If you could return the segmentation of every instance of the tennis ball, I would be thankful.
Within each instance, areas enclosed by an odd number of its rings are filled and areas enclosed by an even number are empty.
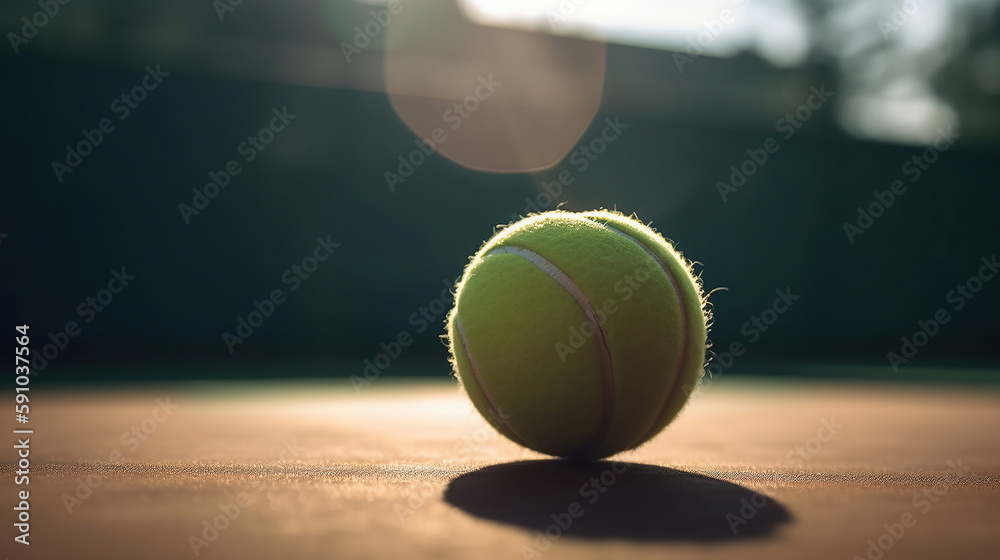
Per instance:
[[[530,216],[498,232],[472,257],[457,287],[456,302],[448,317],[448,338],[454,372],[479,412],[503,435],[524,447],[555,456],[594,460],[636,447],[660,432],[679,412],[703,374],[708,319],[699,279],[692,273],[691,264],[653,229],[618,212],[600,211],[577,213],[555,211]]]

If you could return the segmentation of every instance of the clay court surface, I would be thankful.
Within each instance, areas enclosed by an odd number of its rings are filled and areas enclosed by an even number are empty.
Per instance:
[[[579,464],[550,460],[514,445],[492,431],[454,383],[377,381],[358,393],[346,382],[191,383],[130,389],[36,390],[32,404],[31,546],[14,545],[9,524],[3,549],[10,558],[176,559],[181,558],[392,558],[463,559],[526,558],[761,558],[1000,558],[1000,392],[994,387],[785,380],[731,376],[706,386],[667,430],[644,447],[601,463]],[[8,509],[15,496],[13,449],[7,444],[2,455],[0,492]]]

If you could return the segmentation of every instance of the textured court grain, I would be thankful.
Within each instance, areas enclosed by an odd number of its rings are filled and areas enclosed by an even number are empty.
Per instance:
[[[13,546],[11,529],[1,550],[12,558],[194,559],[190,536],[202,536],[205,524],[241,498],[249,501],[197,558],[524,558],[526,547],[548,558],[842,558],[864,557],[869,545],[908,512],[915,520],[883,558],[1000,558],[1000,445],[1000,394],[995,389],[863,384],[743,381],[729,377],[704,390],[663,434],[638,450],[614,457],[623,463],[574,464],[545,460],[493,433],[454,384],[376,382],[359,395],[346,384],[202,384],[112,392],[36,392],[33,412],[31,548]],[[9,444],[2,450],[2,507],[13,506],[13,453]],[[556,540],[535,540],[575,502],[582,513]],[[156,398],[178,407],[148,434],[141,428],[157,406]],[[78,499],[69,515],[64,495]],[[125,436],[134,425],[146,439]],[[108,461],[113,451],[123,453],[119,461]],[[89,479],[97,488],[80,490]]]

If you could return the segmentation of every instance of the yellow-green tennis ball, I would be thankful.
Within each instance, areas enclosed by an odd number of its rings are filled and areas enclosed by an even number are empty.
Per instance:
[[[703,374],[707,324],[700,281],[692,272],[690,263],[654,230],[620,213],[605,211],[578,213],[556,211],[530,216],[502,230],[482,246],[467,267],[457,289],[456,303],[447,320],[452,361],[457,375],[478,411],[501,433],[518,444],[549,455],[578,458],[599,458],[637,447],[658,433],[677,415]]]

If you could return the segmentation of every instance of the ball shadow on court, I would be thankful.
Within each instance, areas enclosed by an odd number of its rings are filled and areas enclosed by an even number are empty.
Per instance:
[[[654,465],[606,461],[587,463],[558,460],[541,460],[492,465],[457,477],[450,482],[444,494],[446,502],[474,516],[539,532],[551,540],[562,536],[587,539],[624,539],[646,541],[720,542],[769,537],[782,525],[792,521],[793,517],[785,507],[772,498],[739,485],[708,476]]]

